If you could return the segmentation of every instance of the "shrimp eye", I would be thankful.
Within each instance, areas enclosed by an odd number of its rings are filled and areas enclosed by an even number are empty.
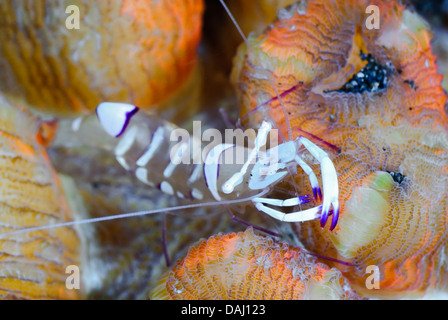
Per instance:
[[[131,104],[121,103],[103,102],[98,105],[96,109],[96,113],[99,120],[102,126],[106,132],[110,135],[115,137],[119,137],[125,130],[132,116],[136,114],[139,108]]]

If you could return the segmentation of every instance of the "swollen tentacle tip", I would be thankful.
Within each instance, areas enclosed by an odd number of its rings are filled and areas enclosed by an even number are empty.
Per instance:
[[[314,258],[310,258],[305,250],[294,247],[284,242],[276,241],[269,237],[258,235],[249,227],[245,232],[226,234],[218,234],[206,240],[202,240],[190,248],[186,256],[176,262],[175,266],[161,277],[150,294],[150,299],[189,300],[193,299],[214,300],[275,300],[325,299],[355,299],[359,298],[339,270],[330,267]],[[281,275],[281,279],[287,279],[287,281],[272,281],[273,275]],[[214,279],[226,279],[218,282]]]
[[[41,132],[42,121],[25,108],[17,106],[0,94],[0,151],[2,155],[8,154],[0,161],[0,170],[2,174],[0,191],[0,223],[2,227],[0,232],[1,280],[0,296],[2,300],[55,299],[74,299],[83,297],[83,293],[69,289],[59,267],[80,265],[81,235],[71,228],[64,228],[59,232],[52,232],[44,228],[51,224],[65,223],[73,218],[74,213],[71,209],[83,207],[83,203],[72,177],[66,176],[57,176],[44,145],[47,136]],[[29,230],[39,226],[40,230],[37,234]],[[74,204],[70,208],[67,203]]]
[[[123,103],[103,102],[98,105],[96,109],[96,113],[99,120],[102,126],[106,132],[110,135],[114,137],[119,137],[125,130],[129,122],[133,115],[137,113],[139,109],[137,106],[131,104]]]

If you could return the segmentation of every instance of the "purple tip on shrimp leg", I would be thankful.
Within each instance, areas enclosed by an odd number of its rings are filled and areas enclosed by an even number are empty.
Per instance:
[[[322,210],[321,218],[320,223],[320,224],[322,228],[326,226],[325,225],[328,219],[329,214],[329,210]]]
[[[336,227],[339,216],[339,208],[338,204],[334,207],[332,221],[331,225],[330,230],[331,231]]]

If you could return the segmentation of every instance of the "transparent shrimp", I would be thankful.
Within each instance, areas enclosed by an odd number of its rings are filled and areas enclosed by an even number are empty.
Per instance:
[[[191,154],[184,163],[176,163],[172,157],[185,160],[184,155],[191,144],[200,145],[202,151],[202,143],[189,135],[183,143],[171,139],[171,135],[178,127],[155,116],[141,112],[134,105],[119,103],[103,103],[98,106],[97,115],[106,132],[116,139],[105,139],[104,147],[113,151],[118,162],[127,170],[131,172],[143,183],[149,186],[158,188],[165,193],[185,199],[202,201],[190,205],[151,211],[146,214],[168,211],[181,210],[188,207],[211,205],[211,203],[240,203],[251,200],[257,209],[281,221],[290,222],[298,222],[316,219],[320,219],[322,228],[326,224],[329,214],[333,214],[330,230],[334,229],[337,223],[339,210],[337,173],[327,153],[302,135],[293,140],[289,120],[285,122],[288,128],[288,140],[264,153],[260,151],[266,144],[266,138],[276,124],[271,121],[264,121],[254,142],[256,148],[250,149],[232,144],[218,144],[208,152],[204,163],[198,163]],[[310,201],[310,196],[304,195],[284,200],[261,197],[270,192],[275,185],[296,169],[297,165],[307,174],[313,190],[314,198],[318,200],[323,199],[323,204],[309,209],[286,213],[271,207],[294,207]],[[321,164],[323,192],[319,186],[316,176],[300,155],[302,146]],[[239,153],[248,154],[246,161],[238,164],[223,165],[219,162],[230,153]],[[115,219],[144,214],[140,212],[75,222],[78,224]],[[224,2],[220,0],[223,6],[235,24],[250,50],[250,45]],[[276,91],[277,98],[280,102],[286,119],[288,117],[282,102],[282,95]]]
[[[319,198],[322,194],[316,177],[312,170],[300,157],[300,149],[302,145],[325,167],[327,177],[337,176],[334,167],[324,151],[303,137],[274,146],[264,152],[262,148],[266,146],[268,135],[273,128],[267,120],[262,123],[254,142],[254,149],[229,143],[217,144],[206,152],[204,162],[197,162],[193,152],[188,152],[195,139],[189,135],[180,143],[172,138],[172,134],[179,128],[171,123],[149,114],[142,112],[134,105],[119,103],[101,103],[96,110],[98,119],[107,134],[115,138],[111,140],[102,139],[104,148],[112,150],[118,162],[127,170],[132,173],[143,183],[151,187],[156,187],[165,193],[185,199],[202,201],[199,203],[145,212],[129,213],[92,219],[81,220],[55,225],[18,230],[1,235],[5,236],[28,231],[34,231],[54,227],[96,222],[148,214],[205,206],[230,204],[251,201],[258,210],[265,213],[278,220],[288,222],[300,222],[328,217],[321,214],[323,209],[321,205],[287,214],[270,206],[293,207],[310,201],[310,196],[306,195],[283,200],[264,197],[289,173],[287,169],[300,166],[309,177],[315,197]],[[247,155],[244,161],[237,163],[234,156],[242,153]],[[230,151],[234,151],[231,157],[227,157]],[[324,183],[324,196],[326,191]]]

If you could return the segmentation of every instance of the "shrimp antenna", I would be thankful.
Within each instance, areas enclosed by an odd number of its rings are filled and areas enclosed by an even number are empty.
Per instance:
[[[224,0],[220,0],[220,2],[235,26],[242,38],[246,44],[246,46],[251,52],[255,57],[257,57],[256,53],[252,48],[247,38],[233,15],[228,7],[225,3]],[[290,123],[289,117],[287,113],[286,108],[281,97],[276,87],[272,81],[272,77],[273,76],[269,75],[270,82],[275,92],[276,96],[280,103],[286,122],[289,140],[291,141],[293,140],[291,124]],[[295,183],[293,177],[292,173],[288,167],[289,177],[294,188],[297,196],[298,196],[298,191]],[[284,141],[286,140],[280,130],[281,137]],[[276,127],[275,121],[272,121]]]
[[[249,44],[248,40],[240,27],[238,23],[234,17],[230,10],[225,3],[224,0],[220,0],[221,3],[225,10],[235,26],[238,31],[249,49],[252,51],[252,49]]]
[[[224,0],[219,0],[230,18],[244,41],[245,42],[247,47],[252,53],[256,57],[257,57],[248,40],[235,18],[228,7],[225,3]],[[276,96],[280,103],[286,120],[288,135],[289,140],[292,141],[293,139],[291,126],[289,118],[284,104],[278,91],[276,87],[273,83],[272,81],[272,77],[270,74],[269,78],[276,95]]]
[[[0,233],[0,238],[10,236],[22,234],[30,232],[50,229],[62,227],[68,227],[78,225],[93,223],[104,221],[114,220],[132,217],[148,215],[154,214],[158,213],[175,211],[208,206],[219,206],[228,205],[245,202],[249,201],[255,198],[261,197],[267,194],[270,190],[265,188],[263,191],[255,195],[248,197],[240,199],[230,200],[225,200],[202,203],[190,204],[178,206],[167,208],[162,208],[145,211],[140,211],[134,212],[94,218],[77,220],[54,224],[50,225],[27,228],[20,229],[13,231],[2,233]]]

